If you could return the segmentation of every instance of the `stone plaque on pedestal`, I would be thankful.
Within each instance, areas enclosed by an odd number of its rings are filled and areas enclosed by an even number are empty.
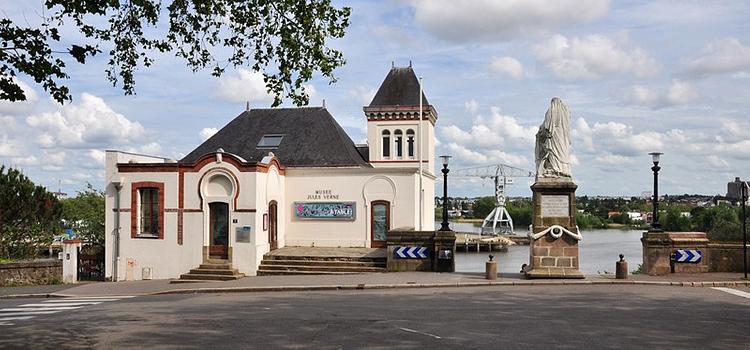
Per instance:
[[[579,270],[579,252],[578,243],[581,237],[576,224],[575,191],[577,186],[574,182],[550,181],[539,181],[531,186],[533,193],[533,211],[532,226],[530,234],[530,263],[525,274],[529,278],[585,278]]]

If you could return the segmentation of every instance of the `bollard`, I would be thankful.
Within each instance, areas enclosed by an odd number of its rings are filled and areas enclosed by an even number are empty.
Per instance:
[[[489,280],[493,280],[497,279],[497,262],[493,260],[494,256],[490,254],[489,257],[490,260],[486,262],[486,274],[485,278]]]
[[[616,262],[616,279],[627,279],[628,275],[628,267],[627,263],[624,259],[624,254],[619,254],[620,260]]]

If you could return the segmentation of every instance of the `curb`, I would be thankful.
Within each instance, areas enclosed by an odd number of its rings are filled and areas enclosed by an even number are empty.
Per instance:
[[[498,281],[476,282],[436,283],[377,284],[339,285],[282,286],[258,287],[219,287],[175,289],[144,294],[146,295],[189,294],[212,293],[272,292],[326,291],[338,290],[362,290],[395,289],[440,288],[506,286],[554,286],[587,285],[638,285],[661,286],[704,287],[718,287],[749,286],[750,282],[746,281],[689,282],[663,281],[626,281],[612,280],[610,281]]]
[[[147,293],[125,293],[129,295],[139,296],[181,294],[230,293],[287,292],[354,290],[403,289],[436,288],[486,287],[495,286],[564,286],[587,285],[637,285],[691,287],[725,287],[750,286],[750,281],[724,281],[702,282],[656,281],[610,280],[557,280],[535,281],[525,280],[523,281],[497,281],[463,282],[425,283],[377,284],[335,285],[272,286],[260,287],[213,287],[174,289]],[[53,298],[76,297],[87,297],[83,295],[55,293],[34,293],[32,294],[16,294],[0,296],[0,299],[33,298]],[[96,296],[106,296],[110,294],[96,294]]]

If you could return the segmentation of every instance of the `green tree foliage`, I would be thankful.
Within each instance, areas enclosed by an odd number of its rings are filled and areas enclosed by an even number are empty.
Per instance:
[[[612,216],[610,219],[612,223],[627,225],[632,224],[632,221],[629,216],[627,212],[620,212],[622,213]]]
[[[602,228],[607,228],[607,223],[598,216],[587,213],[579,213],[576,217],[576,222],[579,228],[579,229]]]
[[[36,185],[18,170],[0,166],[0,258],[11,259],[22,259],[35,257],[39,249],[51,244],[54,235],[60,231],[60,225],[61,207],[57,199],[43,187]]]
[[[663,229],[667,231],[680,232],[689,231],[693,231],[693,225],[690,218],[682,214],[683,211],[678,207],[671,206],[666,209],[666,214],[659,214],[664,217],[660,219]]]
[[[138,68],[152,66],[156,52],[173,54],[184,59],[190,70],[211,69],[213,76],[220,76],[226,68],[247,66],[263,74],[268,91],[275,96],[274,106],[280,105],[284,96],[299,106],[310,101],[303,84],[311,79],[315,72],[319,72],[332,83],[337,81],[332,72],[345,63],[342,52],[327,47],[327,40],[343,37],[349,24],[350,7],[333,7],[330,0],[217,0],[211,1],[189,0],[174,0],[165,4],[157,0],[45,0],[45,6],[49,14],[39,28],[30,28],[26,22],[14,22],[6,18],[0,19],[0,100],[22,101],[27,98],[14,77],[20,73],[28,75],[61,103],[72,99],[63,80],[68,79],[66,60],[70,58],[84,65],[88,58],[104,52],[108,55],[106,78],[114,85],[120,84],[126,95],[134,93],[135,83],[134,73]],[[70,32],[70,25],[82,34],[84,39],[62,36]]]
[[[74,229],[78,237],[85,241],[95,243],[104,243],[105,235],[105,200],[104,193],[93,188],[92,184],[87,184],[87,189],[78,193],[76,197],[62,200],[62,218],[65,226]]]
[[[521,228],[525,229],[527,227],[532,223],[533,210],[532,205],[530,201],[522,200],[517,200],[513,201],[508,201],[506,207],[510,215],[513,220],[514,225],[517,231],[520,231]]]
[[[473,205],[473,213],[475,217],[480,218],[485,218],[495,207],[495,197],[481,197],[476,200]]]
[[[710,240],[715,241],[739,241],[742,239],[741,224],[737,209],[728,205],[720,205],[710,208],[697,208],[692,211],[692,220],[694,228],[698,231],[707,232]]]

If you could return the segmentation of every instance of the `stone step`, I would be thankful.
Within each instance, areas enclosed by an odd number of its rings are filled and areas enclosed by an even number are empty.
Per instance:
[[[174,280],[170,280],[170,284],[175,284],[194,283],[211,283],[220,282],[222,281],[214,280],[205,280],[185,279],[172,279]]]
[[[259,268],[259,270],[270,271],[292,271],[303,272],[308,271],[331,272],[361,273],[366,272],[384,272],[387,270],[383,267],[374,267],[352,266],[330,266],[308,265],[275,265],[262,263]]]
[[[257,273],[258,276],[286,275],[340,275],[355,274],[358,272],[346,272],[324,271],[297,271],[275,270],[269,270],[259,269]]]
[[[208,280],[223,281],[236,280],[244,277],[244,274],[226,275],[202,274],[196,274],[191,273],[187,274],[180,275],[180,280]]]
[[[264,259],[261,264],[268,265],[290,265],[313,266],[340,266],[363,267],[379,267],[386,268],[386,261],[378,262],[380,261],[332,261],[322,260],[318,261],[312,260],[301,260],[291,259],[287,260],[275,259],[266,260]]]
[[[292,260],[315,261],[339,261],[362,262],[381,262],[385,263],[387,261],[387,257],[373,257],[351,256],[303,256],[281,255],[275,255],[267,254],[263,256],[263,260]]]
[[[217,269],[199,268],[197,269],[191,269],[189,273],[192,274],[198,274],[219,275],[235,275],[239,274],[238,270],[236,269]]]
[[[227,263],[228,264],[219,264],[207,263],[203,263],[197,268],[202,269],[223,270],[232,270],[232,265]]]

